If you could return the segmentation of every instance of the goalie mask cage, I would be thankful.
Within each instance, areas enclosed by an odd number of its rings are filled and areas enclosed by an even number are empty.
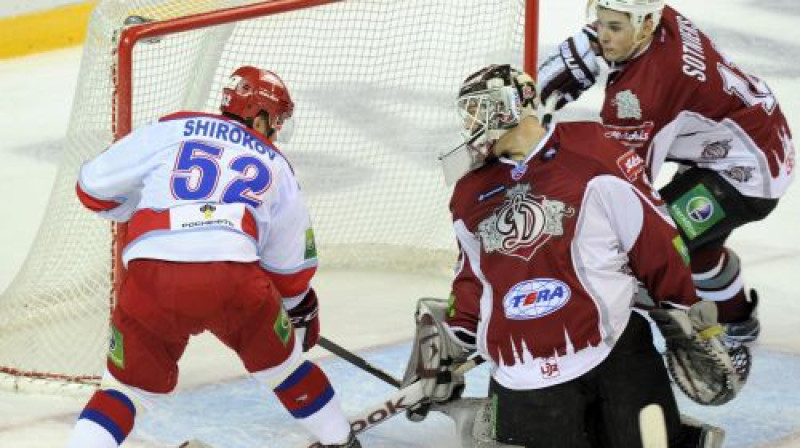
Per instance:
[[[97,383],[103,370],[109,335],[108,320],[115,280],[123,274],[112,260],[112,233],[107,222],[81,207],[74,194],[79,165],[134,128],[180,109],[217,113],[223,82],[240,65],[253,65],[277,72],[287,84],[295,103],[296,132],[291,142],[277,145],[293,164],[309,204],[322,268],[354,267],[447,272],[455,263],[456,254],[448,207],[450,191],[444,184],[437,154],[460,144],[454,101],[461,79],[488,63],[510,62],[535,72],[537,0],[397,0],[283,0],[267,2],[236,0],[101,0],[93,12],[85,44],[64,153],[43,222],[22,269],[0,299],[0,383],[6,387],[45,390],[52,387],[82,390]]]

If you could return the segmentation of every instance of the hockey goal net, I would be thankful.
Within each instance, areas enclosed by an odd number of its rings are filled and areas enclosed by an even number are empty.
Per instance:
[[[534,66],[536,0],[340,0],[282,0],[267,2],[227,0],[102,0],[91,16],[67,138],[68,142],[39,234],[18,276],[0,298],[0,374],[6,386],[21,388],[36,379],[56,380],[56,384],[95,384],[103,368],[108,336],[108,317],[112,294],[112,235],[109,224],[81,207],[73,191],[80,164],[135,127],[177,110],[217,111],[222,83],[239,65],[253,65],[276,71],[286,82],[295,101],[296,132],[291,142],[280,147],[293,163],[309,203],[323,267],[378,267],[407,270],[447,270],[454,264],[455,250],[447,206],[450,190],[445,187],[436,155],[460,143],[452,100],[461,80],[480,66],[498,61]],[[148,21],[136,26],[137,18]]]

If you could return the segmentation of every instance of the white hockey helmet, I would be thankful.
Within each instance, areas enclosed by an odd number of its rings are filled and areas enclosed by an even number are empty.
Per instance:
[[[587,12],[590,17],[595,14],[598,7],[600,7],[629,14],[631,22],[637,33],[641,28],[648,16],[652,17],[653,25],[654,29],[659,24],[662,12],[665,5],[665,0],[589,0],[587,7]]]

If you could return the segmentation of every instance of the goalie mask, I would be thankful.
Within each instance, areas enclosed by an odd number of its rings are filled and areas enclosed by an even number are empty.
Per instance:
[[[467,172],[476,169],[492,158],[492,150],[495,143],[506,133],[518,125],[523,118],[534,115],[536,107],[536,87],[532,77],[506,64],[488,66],[467,77],[461,85],[456,103],[457,111],[461,120],[464,144],[440,157],[448,184],[452,184]]]
[[[252,121],[261,111],[268,113],[269,125],[270,129],[267,137],[271,138],[277,134],[277,141],[288,142],[294,130],[292,119],[294,104],[290,97],[287,87],[278,75],[270,71],[260,69],[250,66],[243,66],[234,71],[224,89],[220,109],[224,113],[232,114],[244,120],[252,127]]]

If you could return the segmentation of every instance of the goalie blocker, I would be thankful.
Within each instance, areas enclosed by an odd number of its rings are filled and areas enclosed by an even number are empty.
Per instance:
[[[448,305],[445,299],[423,298],[418,300],[417,309],[415,314],[416,332],[409,361],[403,379],[403,386],[419,381],[422,386],[426,399],[408,409],[406,416],[413,421],[423,421],[432,403],[443,403],[460,398],[464,388],[464,376],[453,374],[457,368],[467,362],[470,353],[454,341],[443,324]]]

